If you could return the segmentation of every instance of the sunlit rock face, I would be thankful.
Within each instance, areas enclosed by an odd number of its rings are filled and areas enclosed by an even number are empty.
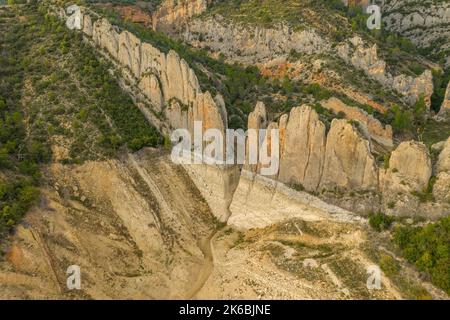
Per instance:
[[[88,36],[92,33],[92,40],[101,48],[117,63],[118,67],[129,71],[131,75],[130,80],[135,82],[141,93],[150,101],[155,112],[164,112],[165,121],[170,129],[186,128],[193,131],[193,121],[203,121],[203,130],[214,128],[224,131],[226,124],[226,110],[223,104],[218,106],[209,92],[202,93],[197,77],[185,60],[180,58],[176,51],[170,50],[167,55],[148,43],[143,43],[134,35],[127,31],[120,32],[104,18],[100,18],[90,27],[90,16],[85,14],[83,31]]]

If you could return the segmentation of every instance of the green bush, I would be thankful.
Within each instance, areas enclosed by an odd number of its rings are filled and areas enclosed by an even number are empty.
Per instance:
[[[380,212],[378,213],[373,213],[369,215],[369,223],[372,228],[377,231],[380,232],[384,230],[389,229],[391,225],[394,220],[394,218],[390,216],[388,216]]]
[[[419,270],[428,273],[432,282],[450,294],[450,215],[435,223],[431,223],[423,227],[400,227],[395,230],[394,235],[394,241],[400,248],[404,256],[409,262],[414,263]]]

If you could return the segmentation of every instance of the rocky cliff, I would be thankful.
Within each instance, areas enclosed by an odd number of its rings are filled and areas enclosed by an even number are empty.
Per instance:
[[[387,29],[400,34],[410,39],[418,47],[431,49],[434,53],[443,52],[448,52],[450,49],[450,31],[449,27],[450,21],[450,3],[446,1],[432,0],[421,1],[411,0],[403,0],[401,1],[387,1],[383,9],[383,20]],[[450,61],[447,54],[447,66],[450,66]]]
[[[186,22],[189,18],[202,13],[205,11],[210,0],[167,0],[162,2],[162,3],[153,15],[152,17],[153,27],[154,30],[159,30],[170,31],[174,25],[181,25]]]
[[[298,31],[285,24],[280,24],[272,28],[240,24],[227,20],[219,15],[189,20],[187,27],[179,31],[183,40],[190,44],[224,54],[226,58],[248,64],[263,63],[293,52],[310,55],[317,54],[335,55],[353,67],[363,71],[370,77],[386,88],[394,90],[403,97],[406,103],[411,104],[417,101],[419,97],[423,96],[428,106],[430,105],[430,98],[433,92],[433,84],[431,71],[427,70],[419,76],[406,75],[401,73],[392,74],[388,69],[385,61],[378,56],[378,49],[376,45],[368,45],[358,35],[336,44],[328,36],[321,34],[313,28],[302,29]]]
[[[440,199],[444,202],[450,202],[450,138],[445,142],[444,147],[439,156],[435,169],[436,179],[435,183],[433,187],[433,194],[436,199]]]
[[[442,215],[450,207],[444,195],[448,190],[448,164],[450,157],[449,140],[445,145],[436,164],[437,181],[433,188],[428,187],[433,183],[433,166],[428,149],[423,143],[412,141],[404,142],[397,146],[390,156],[389,161],[382,166],[377,163],[373,154],[374,150],[372,140],[364,128],[353,121],[342,119],[334,119],[328,132],[315,110],[308,106],[294,107],[289,114],[281,116],[275,127],[280,128],[280,165],[279,174],[272,178],[292,188],[309,191],[328,201],[352,211],[364,213],[381,209],[394,214],[412,215],[417,214],[422,215],[426,213],[430,218]],[[268,121],[264,104],[259,103],[249,118],[249,127],[255,127],[255,118],[258,128],[270,127],[273,123]],[[432,191],[436,197],[431,204],[420,200]],[[258,175],[260,168],[246,167],[251,172]]]
[[[280,132],[280,169],[277,175],[269,177],[293,188],[301,188],[318,195],[324,199],[350,210],[365,213],[389,207],[399,193],[408,194],[405,208],[411,215],[422,210],[417,196],[428,186],[431,175],[431,161],[427,149],[420,143],[401,144],[393,153],[387,169],[379,167],[373,154],[375,142],[389,149],[393,149],[392,130],[389,126],[385,127],[377,120],[358,109],[347,106],[337,99],[332,98],[322,103],[326,108],[335,112],[344,112],[349,119],[333,120],[328,131],[313,108],[306,106],[293,108],[289,114],[281,115],[277,122],[270,121],[264,103],[258,103],[255,110],[248,115],[248,127],[253,129],[278,128]],[[110,24],[107,19],[99,17],[85,9],[83,13],[83,32],[115,66],[120,72],[123,87],[130,92],[145,115],[163,131],[167,133],[178,128],[193,130],[193,120],[203,120],[203,129],[218,128],[223,132],[227,127],[227,119],[224,102],[220,95],[213,98],[209,92],[202,92],[193,69],[172,50],[165,53],[148,43],[143,42],[133,34]],[[222,43],[230,49],[230,55],[236,54],[234,44],[247,51],[248,57],[265,59],[270,54],[283,52],[294,43],[299,46],[293,50],[329,50],[328,44],[311,31],[294,32],[282,28],[278,30],[255,30],[255,37],[242,38],[242,34],[247,37],[248,33],[241,31],[224,33],[235,35],[224,41],[214,38],[212,43]],[[417,78],[401,75],[393,78],[385,69],[386,64],[377,58],[377,47],[366,48],[359,37],[355,37],[344,43],[338,49],[342,58],[357,68],[363,69],[375,79],[388,85],[404,89],[411,102],[423,94],[431,95],[432,87],[429,71]],[[191,177],[220,220],[226,221],[230,215],[229,207],[239,182],[239,167],[212,167],[201,165],[194,168],[186,168]],[[261,166],[245,164],[243,169],[257,175],[261,172]],[[446,179],[443,173],[438,186],[442,185]],[[286,41],[286,36],[300,41]],[[213,21],[217,26],[220,32],[220,22]],[[408,161],[412,157],[415,162],[410,165]]]
[[[444,100],[440,109],[439,114],[440,115],[442,116],[449,113],[450,111],[450,81],[447,87],[445,95]]]
[[[386,66],[386,62],[378,57],[378,52],[377,45],[366,47],[361,37],[356,36],[337,46],[337,50],[338,54],[342,59],[356,68],[364,71],[370,77],[374,79],[387,88],[391,87],[403,96],[409,104],[413,104],[423,95],[428,106],[430,106],[430,99],[433,92],[433,79],[431,71],[427,70],[417,77],[400,74],[394,76],[387,71]]]
[[[370,137],[371,140],[385,148],[389,149],[393,149],[393,131],[391,126],[389,125],[384,126],[379,120],[368,114],[365,111],[358,108],[349,106],[344,103],[338,98],[333,97],[321,103],[322,106],[327,109],[332,111],[336,114],[344,114],[346,119],[358,121],[360,127],[364,132],[365,135]]]
[[[209,92],[202,92],[197,77],[192,68],[171,49],[167,54],[150,44],[143,42],[129,31],[121,30],[116,26],[112,25],[108,20],[85,8],[82,8],[83,32],[93,45],[98,46],[103,54],[113,62],[116,72],[121,75],[121,86],[132,95],[136,103],[151,122],[163,132],[168,133],[173,129],[184,128],[192,132],[194,121],[203,121],[203,130],[214,128],[224,131],[226,124],[226,112],[222,107],[218,106]],[[65,11],[61,9],[55,9],[60,17],[65,18]]]
[[[410,141],[399,145],[382,168],[372,156],[375,139],[388,136],[389,130],[365,113],[359,113],[339,100],[329,99],[323,103],[336,112],[339,107],[360,120],[336,119],[331,122],[319,104],[290,108],[288,114],[269,114],[261,101],[248,116],[248,128],[280,128],[281,169],[279,174],[269,177],[260,176],[261,166],[225,166],[198,165],[181,167],[172,162],[166,150],[145,148],[130,155],[124,146],[113,160],[110,154],[101,159],[69,162],[55,152],[53,162],[40,165],[43,176],[40,199],[18,226],[9,239],[8,248],[0,247],[0,299],[212,299],[338,299],[449,298],[443,293],[439,292],[392,252],[385,233],[376,233],[367,227],[367,220],[340,207],[348,207],[363,212],[370,200],[375,208],[379,197],[401,193],[413,198],[431,190],[436,198],[449,199],[450,139],[433,148],[433,161],[422,143]],[[49,61],[47,55],[39,58],[73,73],[62,73],[60,97],[70,97],[65,90],[74,90],[74,101],[90,87],[87,77],[72,77],[80,66],[74,47],[84,48],[82,58],[92,55],[86,67],[105,60],[111,61],[98,75],[103,78],[110,72],[133,98],[144,114],[164,132],[181,127],[191,129],[193,119],[204,120],[205,127],[228,128],[223,98],[201,90],[192,68],[173,51],[164,52],[86,10],[83,16],[83,40],[96,48],[98,57],[76,37],[69,54],[59,49],[62,33],[69,38],[73,34],[61,30],[54,19],[47,19],[45,33],[32,24],[14,30],[38,32],[55,37],[56,43],[38,40],[40,48],[56,53]],[[89,131],[88,124],[100,116],[96,112],[83,119],[84,100],[69,104],[64,100],[48,113],[43,111],[56,99],[32,93],[40,86],[33,83],[37,73],[25,73],[23,106],[31,100],[40,100],[35,114],[26,109],[26,115],[60,115],[61,110],[75,109],[61,119],[76,118],[73,127],[81,118],[87,135],[72,134],[80,140],[97,131]],[[383,274],[381,290],[368,290],[366,268],[385,261],[395,262],[395,277]],[[38,13],[44,21],[44,14],[33,5],[31,17],[22,11],[28,5],[14,8],[15,13],[0,23],[3,27],[13,21],[34,21]],[[81,268],[81,290],[67,289],[67,267],[75,264]],[[118,113],[123,117],[130,117],[131,131],[137,130],[138,119],[121,104]],[[422,206],[409,211],[409,216],[419,211],[428,216],[435,211]],[[93,145],[85,145],[73,150],[94,153]],[[332,195],[341,200],[338,207],[328,202]],[[102,94],[102,100],[121,101]],[[74,62],[74,69],[58,64]],[[272,138],[268,133],[262,139],[268,143]],[[442,203],[439,213],[449,211]],[[101,84],[91,90],[98,94]],[[39,52],[33,45],[27,51]],[[102,126],[113,126],[114,119]],[[0,180],[9,172],[2,170]],[[92,99],[88,102],[94,104],[100,100]],[[118,126],[119,133],[126,132]]]

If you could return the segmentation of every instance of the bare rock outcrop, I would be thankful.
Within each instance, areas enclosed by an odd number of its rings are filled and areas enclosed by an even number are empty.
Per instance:
[[[263,102],[257,102],[257,103],[254,110],[249,114],[248,119],[248,128],[251,129],[262,129],[266,128],[267,124],[267,113],[266,108]]]
[[[256,130],[256,138],[258,142],[263,140],[266,137],[260,136],[260,129],[266,129],[268,124],[267,113],[266,108],[263,102],[257,102],[254,110],[249,114],[248,119],[248,130]],[[249,139],[247,139],[246,146],[246,162],[243,169],[256,173],[258,170],[258,165],[250,162],[249,155],[251,151],[258,160],[259,156],[259,149],[250,150],[250,146]]]
[[[327,137],[324,167],[321,181],[320,188],[329,190],[335,188],[343,190],[378,190],[378,170],[375,160],[370,151],[370,143],[365,139],[362,136],[354,126],[346,120],[340,119],[334,119]]]
[[[195,19],[189,22],[187,28],[182,30],[182,36],[185,41],[201,46],[207,46],[213,50],[223,53],[225,56],[235,58],[241,61],[248,62],[254,62],[288,53],[292,50],[310,54],[323,52],[329,50],[330,46],[326,40],[313,30],[309,30],[295,31],[290,27],[286,25],[279,25],[273,28],[249,27],[230,23],[220,16],[213,17],[205,20]]]
[[[436,172],[438,173],[446,171],[450,171],[450,136],[445,142],[442,150],[438,158],[437,164],[436,165]]]
[[[433,93],[433,80],[431,70],[424,71],[420,76],[414,77],[401,74],[395,76],[390,74],[386,69],[386,62],[378,57],[378,50],[376,44],[366,47],[363,41],[359,36],[355,36],[348,41],[340,44],[337,48],[338,55],[345,61],[351,64],[358,69],[362,70],[370,77],[376,80],[384,86],[392,88],[399,93],[404,96],[406,101],[411,104],[415,103],[422,95],[428,107],[431,103],[431,96]]]
[[[289,115],[285,114],[281,116],[277,122],[269,122],[266,126],[267,119],[266,110],[260,102],[249,117],[249,128],[260,128],[265,126],[268,130],[272,128],[279,129],[279,154],[280,158],[278,175],[264,177],[295,189],[309,191],[334,204],[353,211],[366,212],[379,207],[378,190],[378,169],[374,158],[372,154],[370,141],[349,121],[335,119],[332,123],[330,131],[327,136],[325,126],[314,109],[306,105],[292,109]],[[244,165],[244,171],[261,176],[261,165]],[[271,134],[267,131],[263,141],[271,141]],[[265,144],[268,148],[268,154],[273,154],[269,144]],[[351,196],[356,191],[362,195],[357,197]]]
[[[445,96],[441,107],[439,113],[440,116],[445,114],[449,114],[450,112],[450,81],[447,87]]]
[[[118,28],[114,27],[107,19],[100,19],[95,21],[93,25],[93,29],[92,36],[93,41],[108,53],[112,58],[117,59],[118,57],[119,41],[119,37]]]
[[[164,98],[161,89],[158,77],[152,73],[148,75],[144,75],[139,83],[139,87],[147,98],[149,99],[157,112],[161,111],[164,105]]]
[[[381,122],[363,110],[359,108],[349,106],[344,103],[338,98],[333,97],[321,103],[323,107],[327,109],[332,111],[337,114],[341,112],[345,114],[345,118],[351,120],[357,120],[359,123],[362,130],[364,130],[365,134],[373,140],[382,146],[388,149],[393,149],[393,134],[392,127],[389,125],[384,126]]]
[[[372,152],[371,139],[392,145],[392,130],[365,113],[357,111],[335,100],[331,100],[329,107],[336,112],[343,111],[351,119],[359,121],[362,125],[358,127],[347,120],[333,120],[328,134],[317,113],[309,106],[293,108],[289,115],[282,115],[277,122],[270,122],[264,103],[258,103],[248,118],[248,129],[279,129],[280,143],[280,170],[278,175],[269,177],[287,185],[300,185],[311,192],[341,190],[345,192],[368,191],[376,193],[381,190],[386,200],[389,195],[401,192],[420,192],[427,186],[431,173],[431,160],[424,145],[413,142],[402,144],[393,153],[390,160],[390,168],[380,173],[380,189],[378,171]],[[97,16],[94,23],[90,11],[84,10],[83,32],[113,64],[120,77],[124,77],[123,86],[140,103],[148,103],[154,116],[164,123],[167,132],[179,128],[185,128],[193,132],[193,121],[203,121],[203,131],[214,128],[225,131],[227,127],[226,106],[220,94],[214,97],[208,92],[202,92],[195,72],[175,51],[163,52],[151,44],[143,42],[131,33],[113,26],[108,20]],[[219,218],[224,222],[229,216],[229,207],[238,182],[239,169],[236,165],[224,168],[216,167],[218,179],[214,180],[210,170],[200,167],[192,172],[192,178],[199,188],[203,188],[202,193],[211,205],[215,202],[220,203]],[[296,34],[282,26],[279,30],[255,30],[257,46],[244,47],[249,55],[258,54],[262,57],[273,52],[282,52],[292,45],[303,45],[297,50],[327,50],[327,42],[305,34],[297,35],[309,40],[290,43],[284,37],[295,40]],[[374,77],[400,83],[399,87],[406,86],[412,95],[429,89],[425,80],[422,87],[412,80],[413,84],[408,84],[409,78],[391,78],[385,71],[385,63],[377,59],[375,46],[366,57],[364,47],[356,50],[359,58],[349,61],[363,68],[368,65]],[[440,154],[443,159],[438,166],[443,167],[436,182],[435,194],[441,195],[448,190],[448,170],[446,162],[447,153]],[[254,174],[258,174],[262,167],[253,165],[245,167]],[[216,194],[209,200],[208,191],[214,189]],[[268,134],[262,140],[268,142],[272,137]],[[364,46],[355,39],[353,46]],[[252,39],[242,39],[241,45]],[[229,39],[232,44],[237,39]],[[228,170],[230,174],[221,174]]]
[[[447,27],[450,22],[450,3],[447,1],[431,0],[426,1],[406,0],[401,1],[393,1],[386,3],[383,9],[383,19],[387,30],[400,34],[404,37],[408,38],[417,46],[423,48],[433,47],[433,51],[443,51],[449,49],[450,37],[450,29]]]
[[[432,72],[426,69],[420,76],[415,77],[403,74],[391,74],[388,70],[386,62],[378,57],[378,48],[376,44],[367,46],[360,36],[355,36],[338,44],[335,49],[332,45],[332,40],[320,34],[313,28],[297,31],[285,24],[270,28],[265,28],[258,26],[251,26],[232,22],[219,15],[190,20],[186,28],[178,31],[182,39],[194,46],[222,53],[231,60],[249,64],[271,61],[293,51],[308,54],[329,54],[334,55],[336,50],[339,57],[357,69],[362,70],[371,78],[377,81],[383,86],[394,90],[404,97],[405,102],[413,105],[422,95],[429,107],[430,99],[433,92]]]
[[[83,32],[90,37],[94,36],[93,35],[93,29],[92,20],[90,16],[88,15],[84,15],[83,18]]]
[[[436,179],[435,183],[433,187],[433,194],[435,198],[441,201],[450,203],[450,142],[450,136],[445,143],[444,147],[439,156],[436,166]]]
[[[322,173],[324,162],[326,134],[325,131],[325,125],[320,121],[317,113],[309,106],[295,107],[291,110],[287,124],[283,124],[284,120],[280,122],[280,127],[285,127],[285,131],[283,135],[282,147],[283,151],[280,162],[279,181],[288,184],[293,184],[302,185],[306,190],[315,191],[319,184]]]
[[[87,37],[92,36],[93,43],[100,47],[114,63],[118,70],[127,71],[121,73],[131,85],[125,87],[132,95],[144,97],[149,103],[154,115],[152,119],[159,117],[161,122],[169,132],[174,129],[183,128],[193,130],[193,121],[203,121],[203,129],[215,128],[224,131],[227,125],[226,109],[222,99],[218,98],[219,106],[209,92],[202,92],[197,77],[186,61],[180,58],[178,54],[172,50],[165,54],[151,44],[143,42],[129,31],[122,31],[104,18],[99,18],[92,24],[91,14],[95,14],[83,8],[84,16],[83,32]],[[136,87],[138,92],[131,92]]]
[[[167,31],[174,27],[175,24],[181,24],[186,21],[190,18],[196,15],[203,13],[207,8],[207,6],[210,1],[206,0],[164,0],[158,9],[152,17],[153,29],[156,30],[162,30]]]
[[[222,117],[222,110],[217,107],[214,100],[209,92],[205,92],[197,95],[197,100],[192,109],[192,121],[188,121],[191,125],[195,121],[202,121],[203,131],[210,129],[218,129],[222,132],[225,132],[225,127],[226,123]]]
[[[122,31],[119,36],[119,47],[117,59],[121,65],[128,67],[134,76],[139,79],[140,78],[141,64],[141,40],[131,33],[127,31]]]
[[[432,174],[432,166],[430,156],[426,146],[422,143],[414,141],[408,141],[400,144],[392,153],[389,160],[389,168],[381,170],[380,177],[381,190],[386,195],[398,192],[408,193],[415,192],[420,192],[425,189]]]

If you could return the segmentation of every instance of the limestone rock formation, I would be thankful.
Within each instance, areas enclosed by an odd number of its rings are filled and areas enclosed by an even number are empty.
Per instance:
[[[426,1],[404,0],[402,1],[395,1],[387,2],[383,9],[383,19],[386,25],[387,30],[400,34],[405,37],[409,38],[416,46],[423,48],[433,47],[433,50],[447,50],[450,37],[450,29],[447,27],[450,22],[450,3],[446,1],[432,0]]]
[[[450,171],[445,171],[447,172],[442,172],[437,175],[435,185],[434,183],[433,190],[433,196],[441,202],[443,203],[445,202],[450,203]]]
[[[222,110],[218,108],[215,102],[210,93],[211,92],[205,92],[197,95],[197,100],[192,110],[192,121],[189,122],[193,124],[193,121],[202,121],[203,125],[203,131],[210,129],[218,129],[222,132],[225,132],[225,126],[226,122],[222,118]]]
[[[450,81],[447,87],[445,97],[439,112],[439,115],[442,115],[450,113]]]
[[[110,24],[107,19],[102,18],[93,23],[93,29],[93,35],[92,35],[94,42],[100,46],[101,48],[106,50],[112,58],[117,59],[118,55],[119,43],[119,34],[116,28]]]
[[[346,120],[342,119],[334,119],[327,137],[326,146],[324,167],[322,177],[320,184],[320,188],[330,190],[336,188],[346,190],[377,190],[378,186],[378,171],[375,160],[370,151],[370,145],[368,141],[362,137],[356,128]]]
[[[293,108],[289,114],[282,115],[277,122],[270,122],[264,103],[260,102],[248,116],[248,129],[279,129],[280,145],[280,170],[278,175],[269,177],[287,185],[302,185],[307,191],[365,191],[382,192],[385,203],[393,195],[423,191],[431,176],[431,160],[424,145],[414,142],[403,143],[392,153],[389,169],[381,170],[380,175],[372,152],[372,140],[386,147],[392,147],[392,129],[361,110],[346,105],[336,98],[323,102],[324,107],[335,112],[343,111],[350,120],[357,120],[361,125],[357,127],[347,120],[333,120],[328,134],[317,113],[309,106]],[[193,69],[174,50],[164,53],[149,43],[144,43],[129,31],[121,31],[106,19],[97,16],[93,23],[94,14],[84,9],[83,32],[102,53],[113,62],[113,67],[120,72],[125,89],[140,103],[149,103],[150,112],[165,124],[169,131],[184,127],[192,132],[194,121],[203,121],[203,131],[214,127],[223,132],[227,127],[226,105],[220,94],[214,97],[208,92],[203,92]],[[209,20],[210,28],[202,31],[208,35],[210,43],[215,43],[218,49],[226,51],[232,55],[239,51],[244,57],[262,59],[292,50],[306,53],[330,51],[329,42],[321,38],[312,30],[294,31],[283,25],[273,29],[255,28],[253,35],[243,31],[242,26],[229,26],[220,20]],[[342,58],[357,68],[363,70],[376,80],[407,94],[406,98],[413,101],[423,94],[428,97],[432,88],[430,72],[426,71],[422,76],[416,78],[402,75],[392,76],[387,72],[386,63],[377,57],[377,46],[367,47],[360,38],[356,37],[343,43],[339,48]],[[433,193],[442,198],[448,193],[449,157],[450,147],[443,150],[436,168],[437,179]],[[228,208],[233,196],[227,190],[227,179],[218,180],[218,196],[221,200],[220,218],[225,221],[229,216]],[[255,165],[243,167],[255,174],[260,174],[261,166]],[[232,167],[231,171],[235,187],[238,167]],[[196,25],[195,19],[189,26],[191,30],[185,34],[194,38],[192,30]],[[259,141],[271,141],[270,133]],[[205,174],[205,182],[208,170],[200,169]],[[224,34],[230,38],[219,39]],[[220,32],[214,33],[216,26]],[[206,185],[215,185],[210,181]]]
[[[330,48],[329,44],[318,33],[313,30],[309,30],[295,31],[290,27],[286,25],[279,25],[273,28],[267,28],[255,27],[250,30],[243,26],[232,24],[226,21],[220,16],[213,18],[209,18],[205,20],[195,19],[189,22],[188,26],[183,32],[182,36],[185,41],[202,45],[206,45],[215,51],[219,51],[228,57],[234,57],[247,62],[253,62],[275,57],[280,54],[288,53],[292,50],[311,54],[324,52]]]
[[[319,184],[324,162],[326,134],[325,131],[325,125],[320,121],[317,113],[310,106],[294,107],[290,113],[289,118],[286,125],[280,120],[280,128],[285,126],[285,131],[283,134],[282,149],[284,150],[281,156],[280,165],[279,180],[287,184],[293,184],[302,185],[306,190],[315,191]]]
[[[345,114],[345,118],[351,120],[357,120],[368,137],[369,137],[379,144],[389,149],[393,148],[393,140],[392,142],[393,134],[392,127],[389,125],[384,126],[381,122],[363,110],[359,108],[353,107],[347,105],[337,98],[333,97],[321,103],[325,109],[331,110],[336,114],[341,112]]]
[[[397,193],[403,193],[422,192],[427,186],[432,173],[432,166],[430,156],[426,146],[422,143],[414,141],[408,141],[400,144],[392,153],[389,162],[389,168],[381,170],[380,175],[380,183],[382,192],[386,197]]]
[[[439,156],[436,166],[436,170],[438,173],[446,171],[450,171],[450,136],[445,143],[443,148]]]
[[[285,151],[286,142],[285,144],[286,138],[286,131],[288,119],[288,114],[283,114],[279,119],[279,128],[280,148],[280,157],[282,158],[285,153],[286,149]]]
[[[131,33],[127,31],[123,31],[119,36],[119,40],[118,61],[123,65],[129,68],[132,73],[136,78],[140,78],[141,50],[141,41],[136,36]]]
[[[267,115],[266,108],[263,102],[258,102],[255,107],[254,111],[251,112],[248,117],[248,128],[255,129],[264,129],[267,125]]]
[[[308,29],[297,31],[284,24],[269,28],[245,26],[227,21],[220,15],[213,16],[201,19],[193,19],[189,21],[187,27],[180,31],[180,36],[187,42],[193,45],[224,54],[227,58],[244,63],[252,64],[270,61],[294,51],[299,53],[312,54],[334,54],[336,50],[339,57],[356,68],[362,70],[370,77],[377,81],[385,87],[393,89],[405,97],[405,102],[413,105],[422,95],[427,105],[430,106],[430,99],[433,91],[432,71],[427,70],[417,77],[401,74],[391,74],[388,70],[386,62],[378,57],[378,49],[376,44],[367,46],[360,36],[355,36],[338,44],[335,49],[332,45],[332,40],[318,33],[315,29]]]
[[[94,36],[93,35],[93,31],[92,20],[90,16],[88,15],[84,15],[83,18],[83,32],[90,37]]]
[[[139,90],[139,94],[146,98],[150,102],[152,111],[157,114],[164,112],[165,125],[171,130],[179,128],[193,129],[193,121],[203,121],[203,129],[214,128],[224,131],[227,126],[227,119],[226,110],[223,100],[219,96],[216,100],[221,104],[217,105],[209,92],[202,93],[197,77],[186,61],[180,58],[176,52],[171,50],[166,54],[148,43],[143,43],[133,34],[126,30],[121,32],[105,18],[99,18],[92,25],[91,12],[83,8],[84,16],[83,32],[88,36],[92,36],[93,42],[105,51],[119,69],[128,70],[130,75],[126,78],[132,85],[125,88],[131,91],[133,86]]]
[[[450,136],[445,143],[443,148],[439,156],[436,166],[436,179],[435,183],[433,187],[433,193],[434,197],[442,202],[450,202]]]
[[[402,74],[394,77],[393,80],[392,85],[395,90],[401,94],[406,97],[406,101],[411,104],[415,103],[422,95],[428,108],[431,103],[431,96],[433,93],[433,78],[432,74],[430,70],[425,70],[421,75],[417,77],[407,76]]]
[[[364,71],[368,76],[373,78],[386,87],[391,87],[399,93],[403,95],[408,103],[412,104],[418,100],[422,95],[427,105],[430,106],[431,100],[431,96],[433,92],[433,80],[431,70],[424,71],[420,76],[414,77],[401,74],[395,76],[390,74],[386,69],[386,63],[378,57],[377,46],[366,47],[363,41],[359,36],[355,36],[348,41],[340,44],[337,48],[338,55],[345,61],[357,68]]]
[[[157,112],[161,111],[164,105],[164,100],[160,86],[157,76],[153,74],[149,74],[142,77],[140,82],[139,87],[151,102]]]
[[[191,17],[202,13],[206,10],[209,0],[164,0],[158,9],[153,15],[152,20],[154,30],[162,30],[169,31],[176,24],[181,24]]]
[[[255,138],[257,139],[258,143],[266,137],[260,136],[260,129],[266,129],[268,122],[266,108],[263,102],[257,102],[254,111],[251,112],[248,117],[248,130],[256,130],[256,134]],[[258,165],[250,162],[249,154],[252,153],[255,157],[259,158],[259,149],[254,149],[250,150],[249,138],[247,138],[246,149],[246,161],[244,169],[256,173],[258,169]],[[255,144],[252,144],[253,148],[254,148]]]

